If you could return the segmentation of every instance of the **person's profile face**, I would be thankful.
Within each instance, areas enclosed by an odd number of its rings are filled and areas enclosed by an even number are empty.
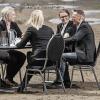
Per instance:
[[[80,16],[77,12],[73,12],[72,15],[72,20],[74,24],[78,25],[79,24],[81,19],[81,14]]]
[[[13,12],[9,13],[8,17],[8,21],[11,21],[9,22],[13,21],[14,23],[16,16],[16,15],[15,11],[11,11]]]
[[[65,12],[61,12],[60,14],[59,12],[59,17],[63,23],[64,23],[68,22],[69,18],[69,15]]]

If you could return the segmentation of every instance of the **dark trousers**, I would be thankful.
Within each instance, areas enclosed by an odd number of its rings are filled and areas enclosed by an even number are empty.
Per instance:
[[[68,64],[69,63],[70,64],[74,63],[74,65],[77,61],[77,54],[74,52],[70,52],[72,53],[63,53],[61,62],[60,71],[62,75],[64,82],[65,85],[70,85],[70,79],[68,67],[69,67]],[[60,79],[58,72],[57,71],[57,76],[56,80],[59,81]]]
[[[20,69],[24,63],[26,58],[25,54],[19,51],[14,50],[10,50],[8,51],[9,55],[9,60],[7,62],[6,77],[4,77],[10,80],[13,80],[14,77]]]
[[[25,87],[26,75],[26,71],[23,79],[23,80],[17,90],[18,91],[23,91]],[[32,71],[28,71],[29,74],[27,76],[27,84],[28,84],[33,75],[31,74],[35,73]],[[32,66],[29,66],[27,65],[28,68]],[[31,75],[29,75],[30,73]]]

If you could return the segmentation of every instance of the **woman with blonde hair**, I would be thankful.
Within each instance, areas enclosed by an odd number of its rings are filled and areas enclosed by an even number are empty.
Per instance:
[[[34,10],[31,14],[29,19],[27,23],[29,26],[27,29],[26,33],[24,34],[23,38],[20,43],[17,44],[17,47],[24,47],[29,40],[32,46],[32,52],[28,52],[27,55],[28,53],[27,58],[28,63],[27,67],[30,67],[30,65],[34,66],[39,65],[41,65],[41,62],[35,62],[34,57],[40,58],[41,57],[45,57],[45,53],[47,44],[49,40],[54,33],[52,29],[49,27],[45,25],[44,24],[44,19],[43,12],[40,10]],[[25,75],[23,81],[17,91],[20,92],[22,92],[24,90],[25,86]],[[28,83],[32,76],[33,75],[28,75],[27,83]]]
[[[2,50],[2,52],[0,49],[0,60],[2,60],[6,63],[7,63],[6,75],[5,79],[5,83],[10,86],[14,86],[18,84],[13,80],[13,79],[24,63],[26,58],[25,54],[19,51],[15,50],[5,50],[7,51]],[[1,11],[1,17],[2,15],[0,22],[0,34],[4,32],[6,33],[6,36],[8,39],[9,40],[11,40],[12,35],[16,35],[16,37],[21,37],[22,33],[20,29],[15,21],[16,14],[14,8],[10,6],[6,6],[8,7],[4,7]],[[10,33],[10,30],[12,30],[16,31],[16,34],[14,34]],[[11,45],[9,44],[10,42],[10,41],[9,42],[8,44]]]

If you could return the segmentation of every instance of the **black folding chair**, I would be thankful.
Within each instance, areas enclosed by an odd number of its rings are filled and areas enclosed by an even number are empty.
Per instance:
[[[97,60],[98,56],[99,58],[100,50],[100,41],[96,52],[95,59],[94,63],[90,64],[83,64],[71,65],[73,68],[72,68],[71,81],[71,86],[69,87],[72,87],[72,83],[73,79],[74,70],[79,70],[81,74],[82,80],[83,83],[84,81],[84,79],[82,71],[92,71],[95,79],[96,81],[97,87],[98,85],[98,89],[100,89],[100,87],[99,83],[97,79],[97,76],[96,76],[94,68],[96,64]]]
[[[64,41],[62,36],[58,34],[55,35],[54,34],[50,40],[49,40],[46,50],[46,58],[34,58],[35,60],[40,62],[44,60],[44,64],[41,66],[42,65],[38,66],[40,65],[32,66],[30,67],[32,68],[27,68],[26,71],[26,77],[25,88],[27,85],[27,75],[30,75],[30,73],[28,73],[29,71],[38,72],[41,77],[42,77],[43,83],[43,90],[46,94],[47,92],[47,91],[45,79],[45,73],[46,71],[54,69],[54,70],[58,70],[58,72],[59,72],[62,84],[62,87],[65,93],[65,86],[64,88],[63,78],[62,78],[60,70],[59,71],[61,57],[64,49]],[[51,62],[53,63],[50,63]]]

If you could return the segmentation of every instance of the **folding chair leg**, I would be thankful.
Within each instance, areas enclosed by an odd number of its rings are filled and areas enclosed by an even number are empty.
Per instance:
[[[48,72],[47,81],[49,81],[49,69]]]
[[[83,84],[84,82],[84,80],[83,73],[80,65],[79,68],[81,75]]]
[[[0,88],[1,86],[1,73],[0,75]]]
[[[6,63],[4,67],[3,68],[3,64],[1,64],[2,76],[3,81],[4,79],[6,68]]]
[[[45,80],[41,72],[40,73],[41,77],[43,81],[43,90],[47,95],[47,90]]]
[[[44,81],[46,78],[46,72],[44,70]]]
[[[26,73],[25,82],[25,91],[27,91],[27,79],[28,71],[26,69]]]
[[[1,66],[2,78],[4,81],[4,76],[3,69],[3,65],[1,63]]]
[[[72,86],[73,77],[74,71],[74,65],[72,68],[71,79],[70,89]]]
[[[62,83],[62,87],[65,93],[65,88],[62,76],[60,70],[58,70],[60,77]]]
[[[94,75],[95,81],[96,79],[96,83],[97,85],[99,90],[100,90],[100,86],[98,80],[97,79],[97,75],[96,77],[95,71],[93,67],[91,67],[92,71]]]
[[[19,73],[20,83],[21,85],[22,79],[21,70],[19,70]]]

